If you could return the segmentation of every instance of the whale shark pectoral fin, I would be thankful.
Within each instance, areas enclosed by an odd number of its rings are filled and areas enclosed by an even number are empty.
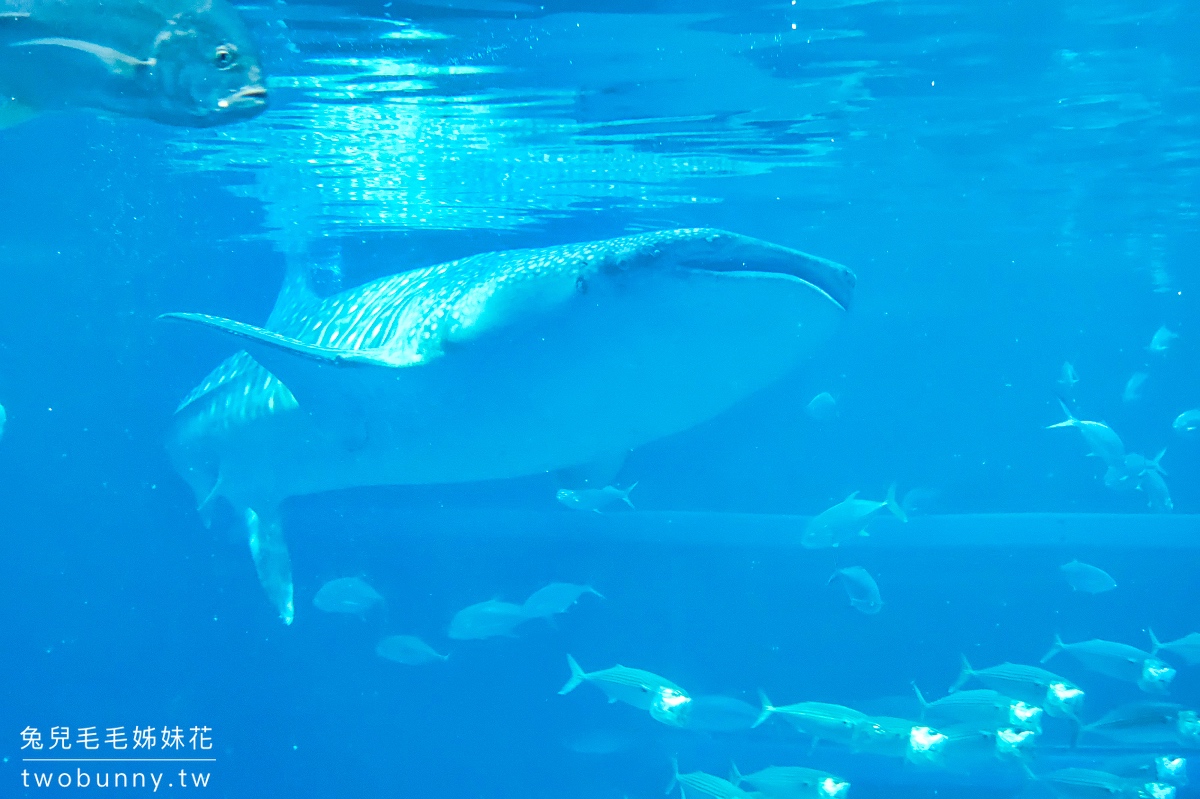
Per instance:
[[[185,313],[171,313],[160,316],[161,320],[178,321],[206,328],[235,339],[263,367],[285,384],[302,407],[320,404],[338,408],[340,414],[357,405],[362,392],[374,378],[389,378],[406,368],[378,357],[371,351],[352,350],[312,345],[284,335],[248,324],[203,314]]]
[[[249,546],[259,578],[269,600],[279,613],[280,617],[287,626],[294,621],[294,595],[289,555],[283,537],[281,520],[276,508],[260,511],[247,507],[243,512]]]

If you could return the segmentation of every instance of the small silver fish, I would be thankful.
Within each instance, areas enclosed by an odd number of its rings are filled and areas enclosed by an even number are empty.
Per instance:
[[[516,627],[529,619],[522,606],[496,599],[492,599],[468,606],[455,614],[449,626],[448,637],[455,640],[480,640],[492,637],[503,636],[512,637]]]
[[[877,583],[871,575],[864,569],[858,565],[837,570],[830,577],[827,584],[836,579],[840,580],[848,596],[852,607],[864,614],[871,615],[876,614],[881,610],[883,603]]]
[[[313,603],[316,608],[325,612],[364,615],[383,603],[383,597],[363,580],[357,577],[335,579],[327,582],[320,588],[314,597]]]
[[[604,599],[603,595],[590,586],[556,582],[547,585],[534,592],[523,604],[525,615],[531,618],[547,618],[567,612],[583,595],[588,594]]]
[[[951,726],[967,725],[980,729],[997,729],[1009,727],[1041,733],[1041,719],[1044,714],[1042,708],[1007,696],[991,689],[960,690],[929,703],[914,682],[913,687],[922,708],[922,719]]]
[[[993,762],[1025,758],[1035,743],[1038,733],[1029,729],[1019,730],[1010,728],[992,729],[982,729],[973,725],[961,725],[941,731],[945,739],[930,758],[930,763],[942,769],[953,771],[969,771],[978,766]]]
[[[1159,651],[1165,651],[1180,657],[1189,665],[1200,665],[1200,633],[1192,632],[1177,640],[1166,642],[1160,642],[1152,630],[1148,630],[1152,645],[1151,654],[1157,655]]]
[[[1150,459],[1140,454],[1134,453],[1127,453],[1120,465],[1108,465],[1104,479],[1106,487],[1117,489],[1132,489],[1137,488],[1148,471],[1153,471],[1163,478],[1167,474],[1160,463],[1166,452],[1163,448],[1155,459]]]
[[[850,782],[825,771],[805,767],[791,766],[771,766],[747,775],[742,775],[734,764],[731,769],[730,782],[740,786],[744,783],[764,795],[770,797],[811,797],[815,799],[844,799],[849,792]]]
[[[1117,775],[1132,778],[1137,778],[1145,782],[1160,782],[1182,787],[1188,785],[1187,766],[1187,758],[1179,756],[1139,754],[1115,758],[1105,761],[1104,770]]]
[[[1195,712],[1175,703],[1159,702],[1140,702],[1125,705],[1112,710],[1094,722],[1083,726],[1080,731],[1081,735],[1097,735],[1119,743],[1131,745],[1168,745],[1175,744],[1191,747],[1200,746],[1200,720]]]
[[[84,108],[148,119],[176,126],[207,127],[250,118],[265,110],[267,98],[265,80],[255,44],[233,6],[225,0],[0,0],[0,127],[12,125],[47,111]]]
[[[907,515],[897,502],[894,485],[889,488],[884,502],[857,499],[858,492],[854,492],[846,499],[820,513],[809,521],[802,535],[801,543],[804,548],[819,548],[834,547],[857,536],[866,536],[866,526],[876,514],[885,508],[902,522],[907,522]]]
[[[388,660],[405,665],[420,665],[447,660],[449,656],[438,653],[428,644],[418,637],[407,635],[393,635],[381,639],[376,647],[376,654]]]
[[[635,509],[629,495],[639,483],[635,482],[626,489],[620,489],[613,486],[606,486],[600,489],[561,489],[557,491],[556,498],[560,503],[574,510],[600,512],[618,503],[624,503],[631,509]]]
[[[1061,422],[1050,425],[1045,429],[1073,427],[1079,431],[1089,450],[1088,456],[1100,457],[1108,466],[1123,465],[1125,453],[1124,445],[1119,436],[1107,425],[1101,422],[1077,419],[1065,403],[1060,400],[1060,405],[1067,418]]]
[[[1078,768],[1067,768],[1039,775],[1038,779],[1048,784],[1059,794],[1070,799],[1149,799],[1149,795],[1144,792],[1142,784],[1110,773],[1092,769]]]
[[[1061,653],[1067,653],[1090,670],[1117,679],[1134,683],[1144,692],[1166,694],[1177,672],[1164,662],[1148,653],[1130,645],[1097,639],[1067,644],[1056,634],[1054,644],[1041,660],[1044,664]]]
[[[684,796],[684,788],[718,799],[751,799],[751,795],[728,780],[703,772],[679,773],[677,760],[672,759],[673,777],[667,789],[668,795],[678,785],[680,789],[681,796]]]
[[[610,703],[620,701],[643,710],[651,710],[657,702],[664,707],[678,698],[690,699],[689,695],[679,686],[667,679],[651,672],[618,665],[591,673],[585,672],[571,655],[567,655],[571,676],[558,693],[562,695],[568,694],[585,682],[593,684],[606,694]],[[687,702],[675,702],[676,707]]]
[[[823,392],[813,397],[805,407],[805,411],[809,417],[817,421],[823,422],[827,422],[832,420],[838,416],[838,411],[836,399],[829,392]]]
[[[906,757],[909,749],[913,729],[920,725],[908,719],[886,716],[871,716],[856,724],[851,738],[850,747],[855,753],[866,753],[889,757]]]
[[[1124,387],[1122,395],[1123,402],[1130,403],[1140,400],[1142,387],[1149,375],[1143,372],[1138,372],[1131,375]]]
[[[1075,591],[1091,594],[1102,593],[1117,588],[1117,583],[1109,574],[1098,567],[1075,560],[1059,567],[1071,588]]]
[[[1200,408],[1181,412],[1174,421],[1172,426],[1176,433],[1182,436],[1189,437],[1194,436],[1200,428]]]
[[[782,706],[774,706],[764,692],[760,691],[762,709],[753,727],[757,727],[774,715],[781,716],[799,731],[812,737],[815,744],[823,740],[846,745],[851,744],[857,726],[868,718],[866,714],[848,707],[835,704],[816,702],[805,702]]]
[[[1069,362],[1064,362],[1060,374],[1058,382],[1068,396],[1072,394],[1075,386],[1079,382],[1079,378],[1073,365]]]
[[[1136,488],[1144,493],[1147,499],[1147,506],[1156,513],[1167,513],[1173,511],[1173,504],[1168,487],[1162,474],[1155,470],[1146,470],[1139,477]]]
[[[979,670],[973,669],[964,655],[959,676],[948,692],[955,693],[974,677],[987,687],[1006,695],[1044,709],[1048,715],[1063,718],[1077,719],[1085,698],[1085,692],[1073,683],[1058,675],[1038,667],[1006,662],[995,666]]]
[[[1147,350],[1158,353],[1165,353],[1169,348],[1175,339],[1179,338],[1179,334],[1175,333],[1166,327],[1166,325],[1162,325],[1154,334],[1150,343],[1147,347]]]

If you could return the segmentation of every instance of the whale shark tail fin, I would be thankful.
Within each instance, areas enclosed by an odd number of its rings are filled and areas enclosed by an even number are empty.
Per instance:
[[[268,598],[285,624],[290,625],[294,619],[294,595],[289,553],[283,538],[281,518],[275,507],[254,509],[248,507],[241,510],[250,549],[259,578]]]

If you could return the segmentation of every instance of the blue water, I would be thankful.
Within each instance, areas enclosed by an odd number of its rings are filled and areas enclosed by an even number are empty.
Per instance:
[[[569,652],[589,670],[620,663],[660,673],[698,695],[836,702],[895,715],[913,712],[910,681],[936,697],[956,678],[961,652],[976,666],[1037,661],[1054,639],[1105,638],[1146,647],[1148,626],[1166,640],[1195,630],[1200,547],[1070,537],[1014,546],[976,540],[963,517],[961,545],[802,550],[785,542],[738,542],[737,514],[816,514],[854,491],[875,500],[892,484],[920,499],[912,515],[979,514],[1074,513],[1149,515],[1145,492],[1112,490],[1074,430],[1058,430],[1061,364],[1076,367],[1075,413],[1111,424],[1132,452],[1163,456],[1176,517],[1200,512],[1200,440],[1174,433],[1172,419],[1200,403],[1197,204],[1200,200],[1200,11],[1167,2],[640,2],[429,0],[420,3],[266,4],[243,9],[271,74],[272,109],[249,123],[198,132],[69,112],[1,131],[0,226],[0,399],[9,417],[0,445],[1,797],[70,792],[21,788],[22,729],[153,726],[212,727],[211,797],[659,797],[677,756],[682,771],[806,764],[849,777],[854,797],[1010,796],[1022,789],[1014,773],[943,774],[808,741],[779,721],[736,735],[672,729],[588,686],[559,697]],[[479,484],[358,489],[288,500],[283,509],[296,586],[297,622],[285,628],[264,599],[243,539],[227,509],[207,528],[163,451],[176,405],[232,348],[225,342],[154,322],[165,311],[197,311],[263,324],[290,258],[339,265],[345,286],[470,254],[693,226],[718,227],[830,258],[858,274],[856,301],[833,341],[794,373],[707,423],[632,452],[616,481],[637,484],[637,510],[713,513],[706,540],[610,535],[555,502],[552,476]],[[455,611],[493,596],[516,602],[550,580],[593,584],[600,591],[551,624],[527,623],[514,638],[450,642],[444,632]],[[318,587],[336,576],[364,576],[387,600],[386,619],[321,614],[311,604]],[[1063,659],[1052,666],[1088,689],[1087,720],[1144,694]],[[426,667],[400,667],[373,654],[382,633],[417,633],[452,658]],[[886,604],[877,616],[855,613],[828,574],[853,563],[876,576]],[[1071,593],[1056,567],[1076,557],[1108,569],[1119,588],[1097,597]],[[562,519],[563,536],[487,534],[490,518]],[[1200,705],[1200,677],[1177,659],[1171,701]],[[1053,721],[1041,765],[1075,764],[1081,754],[1056,755],[1070,728]],[[839,417],[822,425],[803,411],[821,390],[837,396]],[[1145,349],[1161,324],[1180,334],[1164,354]],[[1132,373],[1149,374],[1138,401],[1121,399]],[[457,512],[473,520],[466,531],[444,522]]]

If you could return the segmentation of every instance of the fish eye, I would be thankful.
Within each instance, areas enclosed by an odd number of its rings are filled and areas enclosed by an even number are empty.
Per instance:
[[[214,54],[214,61],[217,67],[222,70],[231,68],[236,63],[237,49],[232,45],[228,44],[224,44],[217,47]]]

